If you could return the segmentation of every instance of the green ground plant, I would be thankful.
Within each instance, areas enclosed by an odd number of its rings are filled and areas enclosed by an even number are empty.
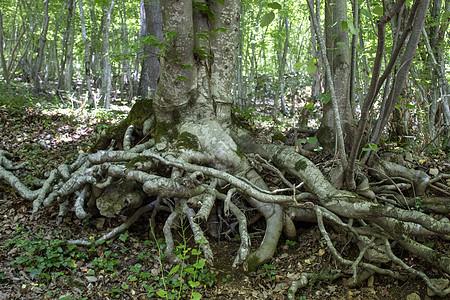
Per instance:
[[[201,244],[207,242],[204,240],[200,240],[196,249],[188,246],[189,240],[186,233],[187,227],[183,221],[183,217],[181,217],[179,232],[181,241],[174,252],[180,263],[173,266],[169,272],[164,272],[163,259],[165,256],[163,253],[165,246],[162,242],[162,239],[157,239],[152,226],[151,233],[156,243],[158,251],[158,259],[161,270],[161,275],[158,279],[159,285],[158,289],[156,293],[159,297],[167,299],[178,299],[183,298],[197,300],[202,298],[202,294],[194,290],[202,285],[211,287],[215,281],[215,273],[209,272],[205,265],[206,263],[205,259],[201,258],[201,253],[200,248]],[[192,264],[188,263],[192,260]]]
[[[40,279],[47,281],[63,276],[76,268],[76,261],[86,261],[89,257],[84,251],[80,251],[77,245],[67,245],[66,241],[62,239],[54,239],[46,240],[43,233],[39,233],[32,235],[29,231],[21,233],[23,227],[19,226],[16,230],[17,234],[14,238],[2,245],[2,248],[15,248],[19,250],[20,255],[9,263],[12,267],[19,268],[29,273],[30,277]]]

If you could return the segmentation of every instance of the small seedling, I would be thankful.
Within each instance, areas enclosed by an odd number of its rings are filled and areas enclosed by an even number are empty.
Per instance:
[[[287,240],[285,241],[286,245],[291,246],[292,246],[292,247],[296,245],[298,243],[295,241]]]
[[[263,269],[261,272],[261,276],[264,277],[271,278],[269,279],[274,280],[277,278],[274,276],[278,274],[277,271],[274,270],[275,266],[272,264],[265,264],[263,265]]]

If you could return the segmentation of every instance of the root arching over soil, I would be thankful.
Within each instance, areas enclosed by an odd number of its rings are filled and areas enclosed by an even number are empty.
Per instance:
[[[144,213],[149,212],[153,223],[159,210],[171,212],[165,222],[163,231],[167,246],[166,253],[169,259],[175,260],[173,233],[180,218],[187,218],[196,242],[200,242],[202,252],[208,264],[214,264],[213,252],[208,242],[209,236],[222,237],[226,231],[236,231],[241,241],[232,266],[247,271],[253,271],[273,257],[282,231],[288,238],[296,236],[295,221],[316,221],[330,253],[342,267],[341,275],[349,277],[348,284],[355,287],[375,272],[401,279],[411,276],[420,277],[435,294],[443,297],[450,294],[450,285],[438,283],[450,275],[450,254],[444,250],[431,248],[420,242],[422,238],[432,236],[447,242],[450,237],[450,221],[444,217],[436,219],[425,212],[434,211],[445,214],[450,213],[448,180],[450,176],[446,174],[433,178],[422,172],[379,159],[368,170],[368,174],[359,174],[359,187],[355,193],[336,189],[322,172],[307,158],[288,146],[269,144],[256,144],[248,133],[237,125],[226,127],[214,120],[192,121],[186,120],[175,128],[165,128],[163,124],[158,124],[151,112],[138,118],[128,118],[100,143],[105,150],[80,154],[72,165],[62,164],[43,179],[36,190],[26,186],[20,179],[20,165],[14,165],[8,152],[0,150],[0,180],[8,183],[25,199],[32,201],[34,213],[51,205],[59,205],[61,217],[73,210],[77,218],[86,219],[96,215],[111,216],[128,209],[130,217],[122,224],[96,240],[95,244],[113,238],[126,230]],[[266,227],[263,240],[257,249],[252,252],[246,210],[252,206],[265,220]],[[410,266],[395,254],[394,247],[401,247],[440,270],[442,278],[431,278],[427,272]],[[343,257],[329,233],[330,228],[344,233],[350,243],[357,245],[357,255],[350,257]],[[217,211],[234,215],[237,223],[227,229],[225,224],[218,226]],[[300,278],[292,281],[290,297],[294,296],[296,290],[306,285],[311,274],[303,274]],[[268,173],[279,180],[277,189],[270,189],[261,173]],[[71,244],[92,245],[92,241],[72,240]],[[419,211],[413,209],[417,199],[421,199]],[[442,197],[433,197],[427,192],[431,189]]]

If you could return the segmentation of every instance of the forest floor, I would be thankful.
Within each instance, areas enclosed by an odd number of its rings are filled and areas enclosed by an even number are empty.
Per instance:
[[[58,207],[43,208],[32,218],[32,203],[24,200],[8,186],[0,182],[0,299],[158,299],[156,292],[164,288],[161,275],[165,273],[166,285],[170,287],[168,272],[174,267],[160,258],[159,247],[165,247],[149,234],[148,215],[141,218],[125,233],[116,239],[98,246],[85,248],[64,245],[64,240],[97,238],[125,220],[125,215],[114,218],[100,218],[80,222],[71,211],[67,217],[58,218]],[[230,268],[240,241],[235,238],[218,241],[210,241],[215,257],[215,267],[200,267],[196,275],[201,284],[195,290],[203,295],[203,299],[287,299],[288,284],[302,272],[309,272],[317,274],[306,287],[297,291],[295,299],[429,299],[424,283],[415,277],[403,282],[379,275],[369,278],[362,287],[350,288],[346,285],[347,278],[335,278],[330,275],[330,270],[340,269],[327,250],[318,230],[313,224],[298,223],[298,241],[281,239],[277,253],[272,261],[255,273],[244,274]],[[15,108],[3,106],[0,110],[0,148],[12,152],[16,163],[27,162],[27,166],[16,173],[30,185],[32,176],[40,176],[63,162],[71,163],[78,153],[85,152],[105,126],[105,120],[114,120],[111,113],[105,111],[91,115],[51,109]],[[255,247],[262,235],[263,224],[256,222],[251,229]],[[427,268],[422,263],[403,253],[405,261],[420,268]],[[162,230],[162,223],[158,223],[154,229],[158,241]],[[181,294],[190,299],[191,290],[181,290]],[[343,253],[352,251],[344,243],[341,248]],[[188,239],[185,247],[195,247]],[[449,247],[437,243],[434,247]],[[163,221],[166,216],[159,216]]]

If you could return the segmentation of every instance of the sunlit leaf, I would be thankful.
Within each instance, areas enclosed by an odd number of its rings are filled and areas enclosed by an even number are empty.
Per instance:
[[[369,19],[372,19],[373,18],[370,12],[365,9],[361,9],[360,11],[361,15],[363,15]]]
[[[347,21],[342,21],[341,23],[341,27],[342,31],[344,31],[348,29],[348,25],[349,25]]]
[[[202,295],[201,294],[197,292],[193,292],[191,296],[191,299],[196,300],[198,300],[202,298]]]
[[[108,6],[108,1],[106,0],[95,0],[95,3],[98,4],[105,6]]]
[[[359,28],[355,28],[353,24],[351,23],[349,23],[348,26],[350,33],[356,36],[356,34],[357,36],[359,32]]]
[[[266,13],[262,18],[260,24],[261,27],[265,27],[269,25],[273,21],[275,17],[275,13],[273,12],[268,12],[270,13]]]
[[[203,259],[199,260],[196,264],[195,262],[194,267],[198,269],[202,269],[205,265],[206,261]]]
[[[281,9],[282,7],[279,3],[275,2],[271,2],[273,3],[269,3],[268,6],[269,7],[273,9]]]
[[[157,295],[161,297],[162,298],[166,298],[167,296],[167,292],[164,290],[159,290],[158,292],[157,290]]]
[[[377,15],[378,16],[382,16],[383,14],[383,8],[381,6],[377,6],[373,9],[373,13]]]
[[[188,281],[189,285],[193,288],[194,288],[200,285],[200,282],[196,281]]]
[[[175,265],[171,270],[169,273],[169,275],[171,275],[177,272],[180,267],[180,265]]]
[[[308,59],[307,66],[307,72],[310,74],[314,74],[317,69],[317,67],[315,63],[316,61],[317,60],[313,58],[309,60]]]
[[[296,62],[298,63],[295,63],[293,67],[295,71],[296,69],[296,71],[299,70],[301,68],[302,64],[301,62]]]
[[[375,144],[368,144],[368,147],[366,147],[362,148],[363,153],[364,152],[371,151],[376,151],[377,149],[377,145]]]

